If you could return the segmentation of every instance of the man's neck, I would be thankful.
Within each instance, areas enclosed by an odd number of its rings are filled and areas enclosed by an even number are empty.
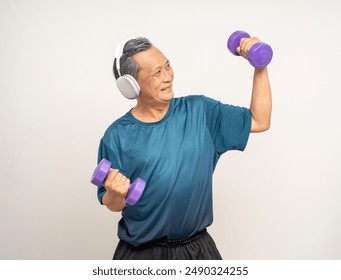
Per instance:
[[[137,119],[140,121],[149,123],[161,121],[167,113],[170,105],[170,102],[166,103],[152,104],[154,105],[145,104],[142,102],[138,101],[137,105],[131,110],[131,114]]]

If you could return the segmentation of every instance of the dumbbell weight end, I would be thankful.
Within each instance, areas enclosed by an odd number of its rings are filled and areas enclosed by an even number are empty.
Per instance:
[[[97,186],[99,186],[104,180],[107,176],[109,172],[111,166],[111,162],[103,158],[94,171],[93,175],[91,179],[91,183]]]
[[[129,187],[128,193],[126,197],[126,203],[130,205],[134,205],[139,200],[142,195],[146,185],[146,182],[143,180],[137,177]]]
[[[267,66],[271,61],[273,56],[273,52],[271,47],[268,44],[260,42],[252,46],[249,51],[248,56],[248,60],[250,64],[256,68],[263,68]]]
[[[228,48],[231,53],[237,56],[240,56],[240,54],[236,51],[239,46],[241,38],[248,38],[252,37],[246,32],[242,31],[235,31],[235,32],[231,34],[229,38],[228,37],[227,46]]]

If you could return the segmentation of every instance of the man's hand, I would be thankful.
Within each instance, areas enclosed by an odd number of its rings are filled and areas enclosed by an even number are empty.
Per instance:
[[[239,47],[236,50],[236,52],[246,59],[248,59],[248,55],[249,51],[253,45],[260,42],[260,40],[256,37],[253,37],[249,38],[242,38],[240,41]]]
[[[109,210],[117,212],[123,210],[125,206],[125,198],[128,192],[129,186],[131,181],[116,169],[111,168],[107,177],[104,184],[106,191],[103,197],[102,203],[106,205]]]

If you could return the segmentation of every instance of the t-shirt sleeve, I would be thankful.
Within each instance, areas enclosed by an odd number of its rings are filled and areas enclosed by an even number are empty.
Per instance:
[[[236,150],[243,151],[247,144],[251,127],[251,110],[246,108],[225,104],[204,96],[202,96],[206,117],[208,129],[209,129],[217,152],[220,155],[229,150]]]

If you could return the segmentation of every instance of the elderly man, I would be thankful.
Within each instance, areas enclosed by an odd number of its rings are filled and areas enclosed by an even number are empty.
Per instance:
[[[105,158],[112,162],[112,168],[104,183],[98,187],[98,200],[112,211],[122,211],[122,217],[118,226],[119,243],[115,251],[113,259],[222,259],[213,239],[205,229],[213,223],[212,190],[212,178],[215,167],[221,155],[230,150],[244,150],[251,132],[261,132],[269,129],[271,116],[271,92],[267,68],[255,69],[250,109],[225,104],[204,96],[190,96],[174,98],[173,85],[174,72],[169,61],[161,51],[144,38],[136,38],[128,41],[121,46],[121,50],[117,50],[114,65],[114,73],[117,80],[129,78],[129,98],[137,98],[136,106],[112,124],[106,131],[100,143],[98,160]],[[133,206],[126,204],[125,199],[130,181],[138,177],[143,178],[147,183],[144,193],[137,203]],[[249,49],[260,40],[254,37],[241,40],[237,51],[246,59]]]

